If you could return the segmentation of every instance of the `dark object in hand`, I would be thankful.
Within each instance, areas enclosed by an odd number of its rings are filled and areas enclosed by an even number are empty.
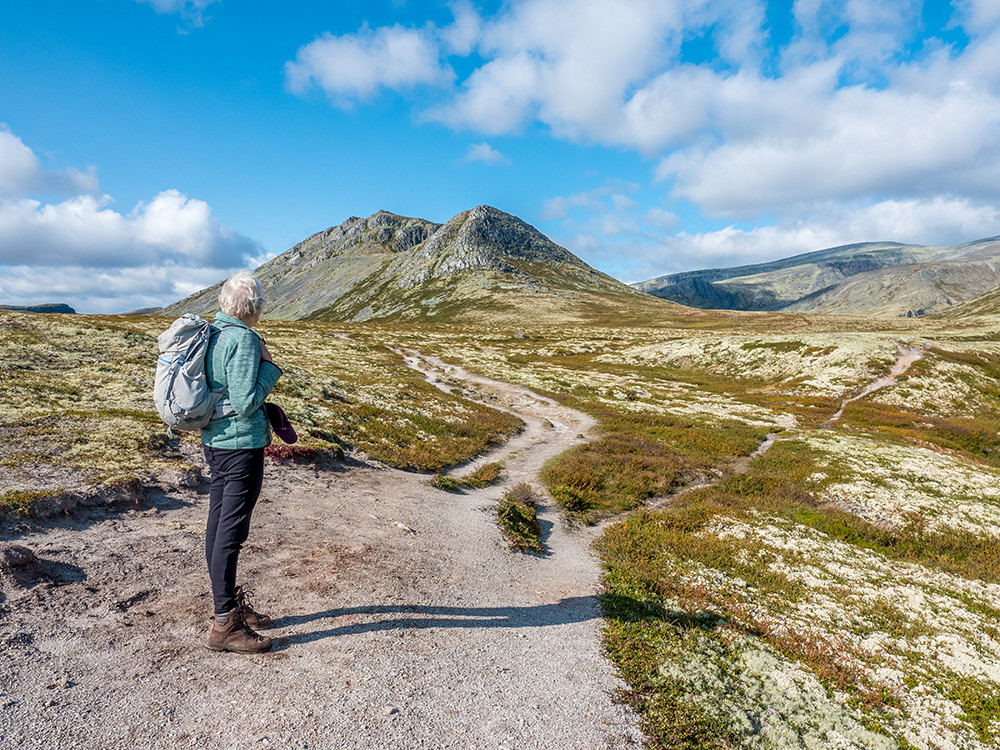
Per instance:
[[[276,435],[286,444],[293,444],[297,442],[297,434],[281,408],[273,403],[265,402],[264,407],[266,416],[271,427]]]

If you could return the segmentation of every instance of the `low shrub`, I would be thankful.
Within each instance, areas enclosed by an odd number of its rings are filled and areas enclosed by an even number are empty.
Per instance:
[[[62,494],[64,490],[37,491],[14,490],[0,494],[0,514],[5,513],[29,518],[32,514],[32,505],[37,501]]]
[[[541,539],[541,529],[537,518],[536,497],[533,489],[527,483],[519,483],[505,492],[497,508],[497,521],[504,536],[512,548],[519,551],[541,553],[545,551]]]
[[[264,451],[266,456],[277,462],[309,463],[315,461],[318,455],[318,449],[314,447],[273,443],[265,448]]]

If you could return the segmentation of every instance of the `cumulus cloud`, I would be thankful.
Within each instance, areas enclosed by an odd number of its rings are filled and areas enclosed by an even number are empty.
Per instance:
[[[159,307],[186,297],[225,278],[234,269],[227,267],[197,267],[179,266],[168,261],[138,267],[115,269],[98,269],[82,266],[68,266],[56,268],[42,268],[26,265],[4,267],[0,279],[0,299],[4,304],[27,305],[50,303],[68,303],[79,312],[102,314],[115,314],[148,307]]]
[[[472,144],[464,157],[464,162],[477,162],[494,165],[509,165],[510,161],[508,158],[488,144],[484,142],[479,144]]]
[[[659,207],[654,207],[645,214],[644,220],[648,223],[661,229],[672,229],[680,225],[680,219],[676,214]]]
[[[967,47],[952,49],[940,39],[922,39],[921,0],[798,0],[792,5],[793,35],[783,47],[768,46],[767,7],[762,1],[685,3],[678,0],[513,0],[490,17],[481,17],[467,0],[452,4],[455,23],[445,29],[386,27],[341,37],[325,37],[303,48],[287,69],[289,87],[300,91],[314,83],[333,95],[361,98],[384,88],[405,88],[417,82],[445,84],[454,76],[446,58],[477,52],[473,70],[424,111],[424,118],[488,135],[515,134],[532,121],[545,125],[556,138],[635,149],[658,160],[657,176],[666,182],[673,197],[693,202],[709,216],[732,220],[799,213],[825,201],[928,199],[944,193],[980,199],[991,192],[1000,157],[995,135],[1000,121],[1000,13],[995,0],[955,0],[952,21],[970,35]],[[683,60],[683,42],[707,38],[717,56],[707,63]],[[407,55],[391,51],[387,38],[409,39]]]
[[[440,36],[446,50],[452,54],[463,56],[468,56],[475,48],[480,38],[482,26],[482,20],[475,8],[469,0],[458,0],[449,4],[454,17],[454,23],[441,31]]]
[[[59,195],[92,194],[99,192],[99,187],[95,170],[90,168],[85,172],[71,167],[58,171],[44,169],[38,156],[4,125],[0,123],[0,197],[14,195],[51,194]]]
[[[891,194],[917,195],[952,190],[988,191],[1000,160],[995,135],[1000,122],[1000,98],[965,84],[955,84],[941,96],[854,88],[838,90],[825,99],[797,99],[813,113],[815,121],[805,129],[776,127],[770,134],[753,133],[743,139],[737,135],[717,145],[696,146],[674,152],[661,161],[656,176],[675,179],[674,193],[700,205],[711,215],[742,217],[778,209],[785,213],[796,212],[812,201],[851,199],[866,195]]]
[[[170,188],[124,213],[114,209],[111,196],[86,194],[81,189],[96,188],[96,180],[74,169],[55,173],[42,169],[36,153],[9,131],[0,131],[0,300],[7,304],[29,304],[41,301],[67,302],[83,311],[120,312],[127,309],[169,303],[218,280],[229,271],[258,264],[266,258],[266,251],[256,242],[218,221],[207,203]],[[29,196],[47,183],[57,184],[65,191],[75,187],[78,193],[64,200],[48,202]]]
[[[261,254],[259,245],[218,222],[205,202],[189,198],[174,189],[160,192],[148,204],[140,203],[126,215],[111,209],[109,197],[78,196],[58,203],[43,203],[33,199],[19,198],[0,201],[0,265],[56,266],[75,265],[96,268],[134,267],[169,259],[177,263],[191,265],[242,266],[246,259]]]
[[[428,29],[408,29],[398,25],[373,30],[365,26],[356,34],[335,36],[328,33],[299,49],[294,60],[285,64],[286,85],[291,92],[302,95],[315,84],[338,102],[347,103],[354,99],[367,99],[383,88],[400,89],[421,85],[438,85],[450,83],[454,75],[450,68],[439,60],[440,50],[433,32]]]
[[[528,117],[535,117],[550,126],[557,135],[572,138],[588,138],[616,127],[625,90],[669,60],[680,46],[681,3],[670,0],[524,0],[514,3],[483,30],[478,49],[488,60],[468,77],[452,102],[430,112],[432,119],[489,133],[510,132]]]
[[[976,32],[990,31],[1000,25],[1000,5],[994,0],[954,0],[954,4],[963,18],[962,25],[969,30]]]
[[[628,213],[638,206],[637,202],[627,194],[638,191],[640,186],[634,183],[613,181],[599,188],[566,196],[558,196],[546,201],[542,209],[542,217],[547,220],[560,220],[579,221],[570,214],[581,214],[585,217],[601,216],[609,213],[623,215]]]

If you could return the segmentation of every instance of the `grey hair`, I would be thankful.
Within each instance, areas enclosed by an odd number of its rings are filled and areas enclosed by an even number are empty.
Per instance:
[[[219,304],[222,312],[245,321],[254,317],[262,312],[265,304],[265,300],[261,283],[255,276],[246,271],[238,271],[225,281],[219,293]]]

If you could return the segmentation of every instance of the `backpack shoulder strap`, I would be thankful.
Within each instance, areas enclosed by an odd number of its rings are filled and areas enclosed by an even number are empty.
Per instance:
[[[228,324],[220,326],[216,326],[214,323],[209,325],[211,325],[210,335],[214,336],[218,334],[222,331],[231,328],[241,328],[241,326],[234,324]]]

